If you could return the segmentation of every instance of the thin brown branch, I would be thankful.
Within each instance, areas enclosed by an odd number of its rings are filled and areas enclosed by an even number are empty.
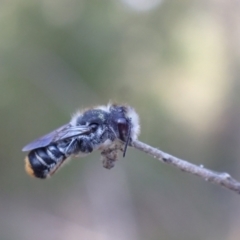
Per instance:
[[[131,146],[135,148],[148,154],[164,163],[167,163],[176,167],[183,171],[196,175],[203,178],[206,181],[213,183],[218,184],[231,190],[236,192],[236,193],[240,194],[240,182],[239,182],[234,179],[227,173],[220,173],[207,169],[202,165],[198,166],[181,159],[180,159],[162,151],[137,140],[133,142],[132,142]]]

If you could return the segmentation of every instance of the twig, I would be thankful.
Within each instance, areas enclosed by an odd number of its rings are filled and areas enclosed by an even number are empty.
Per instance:
[[[240,194],[240,182],[239,182],[234,179],[227,173],[220,173],[207,169],[202,165],[198,166],[188,162],[161,151],[146,144],[137,140],[133,142],[132,141],[131,146],[152,156],[156,158],[162,162],[170,164],[182,170],[183,171],[196,175],[203,178],[206,181],[221,185],[222,186],[234,191],[239,194]]]

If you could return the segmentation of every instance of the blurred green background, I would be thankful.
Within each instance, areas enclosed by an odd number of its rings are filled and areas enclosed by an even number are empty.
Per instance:
[[[49,180],[34,179],[25,174],[22,147],[29,142],[68,122],[72,113],[77,109],[100,104],[107,104],[109,100],[133,105],[141,117],[141,140],[179,157],[214,170],[228,172],[240,181],[240,6],[239,1],[135,0],[88,1],[84,0],[0,0],[0,7],[0,154],[0,240],[49,240],[93,240],[220,240],[240,240],[240,199],[237,194],[165,165],[137,150],[129,149],[126,158],[119,160],[111,171],[104,169],[99,159],[100,155],[98,151],[82,159],[74,159]]]

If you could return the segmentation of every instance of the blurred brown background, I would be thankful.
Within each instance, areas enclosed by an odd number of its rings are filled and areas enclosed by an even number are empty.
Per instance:
[[[129,149],[126,158],[120,159],[111,171],[103,169],[98,151],[82,159],[75,159],[49,180],[39,180],[25,175],[22,148],[25,144],[69,121],[71,115],[76,109],[101,104],[107,104],[110,99],[122,103],[128,103],[136,108],[141,118],[142,131],[140,139],[167,152],[217,171],[229,172],[240,181],[240,1],[136,0],[89,1],[85,0],[1,0],[0,5],[0,114],[0,240],[7,240],[49,240],[93,240],[215,240],[240,240],[240,198],[237,194],[165,165],[137,150]]]

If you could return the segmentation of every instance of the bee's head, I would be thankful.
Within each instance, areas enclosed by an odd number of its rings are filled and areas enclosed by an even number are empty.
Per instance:
[[[130,139],[131,141],[131,119],[127,117],[126,112],[127,114],[127,108],[124,106],[112,105],[111,109],[110,107],[109,125],[111,126],[111,130],[113,130],[117,138],[124,142],[125,142],[125,147],[123,152],[123,156],[124,158]]]

